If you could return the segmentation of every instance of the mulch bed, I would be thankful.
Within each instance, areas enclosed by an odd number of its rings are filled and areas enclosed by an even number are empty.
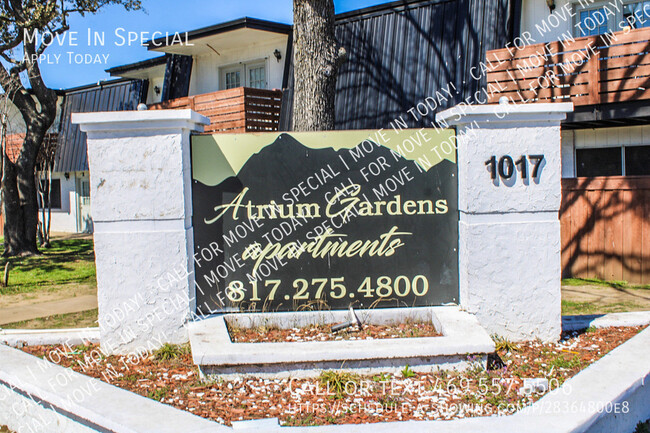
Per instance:
[[[383,421],[451,419],[498,414],[506,415],[541,398],[544,393],[520,394],[524,378],[548,378],[551,390],[642,330],[638,327],[590,330],[565,335],[559,343],[526,342],[515,346],[502,342],[497,356],[493,358],[487,371],[478,365],[469,371],[459,372],[414,373],[407,367],[398,375],[383,374],[370,377],[360,377],[350,373],[323,372],[320,378],[284,380],[247,379],[202,381],[187,350],[165,350],[149,356],[131,358],[122,356],[99,357],[99,347],[94,345],[74,347],[50,346],[24,347],[25,352],[57,361],[61,365],[128,390],[221,423],[230,425],[232,421],[278,417],[283,425],[313,425],[379,422]]]
[[[229,326],[229,332],[233,342],[242,343],[269,342],[297,342],[320,341],[351,340],[385,339],[398,338],[437,337],[441,335],[431,323],[419,322],[415,323],[405,323],[393,325],[379,325],[365,324],[359,327],[354,326],[338,332],[332,332],[332,325],[316,325],[300,328],[283,329],[266,327],[242,328]]]

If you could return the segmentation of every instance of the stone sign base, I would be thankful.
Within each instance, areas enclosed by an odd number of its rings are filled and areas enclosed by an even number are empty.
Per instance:
[[[561,251],[559,213],[561,198],[561,122],[573,108],[571,103],[542,103],[521,105],[459,106],[438,114],[437,121],[455,127],[458,176],[458,304],[486,329],[480,335],[496,334],[514,341],[536,339],[557,341],[561,332]],[[195,260],[190,143],[191,133],[202,131],[209,120],[190,110],[164,110],[147,112],[75,113],[72,120],[87,134],[98,289],[101,346],[110,353],[126,354],[154,349],[166,343],[182,343],[188,340],[187,326],[197,309],[197,293]],[[327,358],[327,353],[338,345],[313,346],[286,361],[290,363],[365,359],[354,352],[373,353],[368,359],[412,358],[489,352],[486,339],[478,339],[480,351],[474,347],[470,336],[460,335],[442,348],[423,345],[428,350],[405,349],[407,345],[387,349],[384,343],[341,343],[350,345],[349,358]],[[207,331],[217,331],[224,318],[190,325],[199,363],[206,366],[233,366],[257,356],[264,343],[254,344],[254,350],[230,343],[226,333],[213,342],[203,342]],[[396,275],[401,270],[397,262],[387,268]],[[257,364],[274,363],[259,359]],[[455,353],[444,352],[453,346]]]
[[[274,326],[284,329],[319,324],[333,324],[349,320],[348,311],[295,312],[277,313],[242,313],[221,315],[190,324],[189,330],[193,359],[203,374],[225,377],[248,375],[271,378],[300,377],[316,377],[324,370],[341,369],[362,374],[385,372],[397,373],[408,364],[413,371],[430,372],[439,368],[463,370],[479,362],[485,367],[488,354],[494,352],[495,346],[489,335],[479,324],[475,317],[462,311],[457,307],[423,307],[413,308],[362,310],[355,311],[362,323],[383,325],[408,321],[430,321],[443,336],[439,337],[335,341],[270,343],[232,343],[226,322],[242,327]]]

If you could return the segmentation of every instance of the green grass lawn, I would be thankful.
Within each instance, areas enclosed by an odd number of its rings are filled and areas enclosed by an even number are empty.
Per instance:
[[[40,291],[55,290],[61,286],[76,283],[96,284],[96,277],[93,246],[92,239],[68,239],[66,240],[53,240],[50,248],[41,248],[41,255],[28,257],[1,258],[0,265],[3,272],[7,260],[10,264],[9,281],[8,287],[0,287],[0,293],[4,294],[25,293]]]
[[[595,278],[590,278],[586,279],[580,278],[568,278],[562,280],[562,286],[584,286],[588,285],[593,286],[598,286],[609,287],[617,289],[650,289],[650,285],[636,285],[630,284],[625,281],[607,281]]]
[[[603,314],[623,312],[636,311],[644,309],[640,305],[633,302],[621,302],[604,305],[600,305],[589,302],[577,302],[562,300],[562,315],[580,315]]]

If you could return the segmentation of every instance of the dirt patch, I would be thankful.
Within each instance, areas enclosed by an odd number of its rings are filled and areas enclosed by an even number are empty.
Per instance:
[[[590,314],[633,311],[650,311],[650,290],[646,289],[622,288],[616,288],[600,286],[585,285],[583,286],[562,286],[562,299],[566,307],[569,307],[569,311],[564,311],[563,314]]]
[[[229,326],[229,331],[232,341],[238,343],[277,342],[297,342],[320,341],[353,340],[364,340],[400,338],[435,337],[441,336],[432,323],[404,323],[396,325],[363,325],[359,328],[357,326],[333,333],[331,325],[314,325],[309,327],[285,329],[261,327],[253,328],[239,328]]]
[[[0,294],[0,309],[12,307],[17,307],[36,304],[44,302],[55,301],[87,295],[97,295],[97,288],[95,284],[84,284],[74,283],[72,284],[57,285],[49,287],[47,291],[43,291],[11,294]]]
[[[415,373],[406,366],[399,375],[383,374],[372,376],[359,376],[349,372],[325,371],[319,378],[271,380],[248,377],[242,379],[206,381],[200,377],[188,351],[169,347],[160,350],[158,356],[146,354],[139,357],[115,356],[103,357],[97,345],[71,347],[59,346],[24,347],[25,352],[51,360],[57,360],[61,365],[163,403],[224,424],[239,420],[278,417],[283,425],[303,426],[417,420],[455,419],[478,416],[507,415],[540,399],[547,391],[523,392],[524,378],[546,378],[552,390],[642,330],[638,327],[597,329],[567,334],[557,343],[528,342],[515,345],[510,343],[508,352],[501,350],[491,363],[488,371],[478,365],[464,373],[437,371],[429,373]]]
[[[93,240],[93,234],[85,233],[70,233],[56,232],[52,232],[50,236],[51,240],[67,240],[76,239]]]
[[[28,320],[21,321],[4,324],[0,323],[0,327],[6,329],[54,329],[77,328],[82,328],[97,327],[98,312],[97,308],[89,310],[64,314],[55,314]]]

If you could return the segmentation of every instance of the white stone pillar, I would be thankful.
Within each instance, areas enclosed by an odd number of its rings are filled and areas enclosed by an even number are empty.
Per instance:
[[[97,273],[100,335],[102,347],[110,353],[130,353],[154,349],[166,342],[179,343],[189,341],[185,325],[194,308],[193,247],[191,192],[190,133],[201,130],[210,120],[190,110],[162,110],[158,111],[128,111],[72,114],[72,119],[87,135],[91,191],[91,200]]]
[[[488,332],[515,340],[533,339],[552,340],[559,338],[561,330],[561,251],[559,213],[561,198],[561,144],[560,123],[573,108],[572,103],[554,103],[550,104],[458,106],[438,114],[437,121],[456,126],[459,182],[459,269],[460,303],[467,311],[474,313]],[[537,179],[523,179],[521,167],[515,167],[513,176],[506,180],[497,173],[497,178],[493,180],[490,166],[485,163],[494,156],[497,162],[507,154],[516,162],[523,155],[528,155],[527,170],[531,175],[535,164],[529,155],[544,155]],[[504,164],[506,174],[508,165],[506,160]]]

